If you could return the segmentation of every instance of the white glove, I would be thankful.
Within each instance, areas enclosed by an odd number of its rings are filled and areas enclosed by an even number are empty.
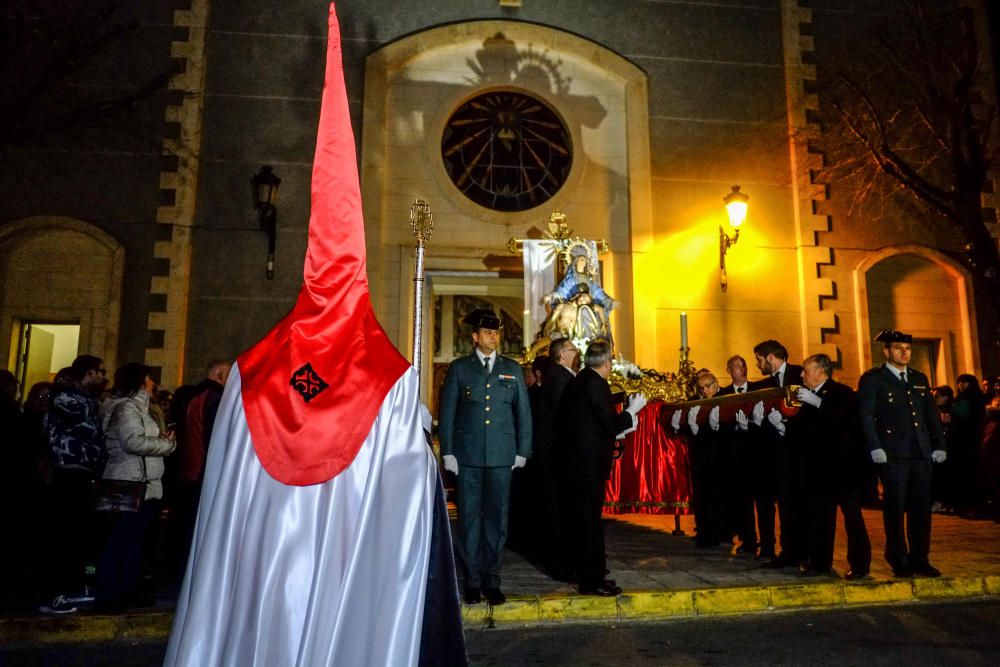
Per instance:
[[[634,394],[629,397],[626,411],[630,413],[635,418],[636,414],[647,404],[647,399],[643,394],[639,393],[640,394]],[[634,419],[632,423],[636,423]]]
[[[459,470],[457,459],[454,455],[444,455],[442,459],[445,470],[457,475]]]
[[[714,431],[718,431],[720,427],[720,407],[716,406],[712,408],[709,414],[708,421],[710,428]]]
[[[526,462],[526,457],[521,456],[516,454],[515,461],[512,467],[512,470],[525,467]]]
[[[762,401],[758,401],[755,405],[752,411],[752,419],[756,426],[760,427],[764,419],[764,407]]]
[[[887,463],[887,455],[884,449],[878,448],[880,449],[871,450],[870,454],[873,462],[876,464],[883,464]]]
[[[807,404],[819,408],[822,402],[821,398],[811,390],[801,386],[796,393],[797,400],[804,404]]]
[[[625,439],[625,436],[637,430],[637,423],[634,423],[632,426],[624,430],[616,436],[616,440],[620,441]]]
[[[749,421],[746,415],[742,410],[738,410],[735,415],[735,419],[737,426],[738,430],[743,431],[747,431],[748,427]]]
[[[699,431],[699,427],[697,423],[697,416],[700,410],[700,406],[697,405],[689,409],[688,416],[688,425],[693,434],[697,435]]]
[[[776,409],[772,408],[770,412],[767,416],[768,420],[778,433],[783,436],[785,433],[785,425],[783,422],[783,415]]]
[[[675,432],[680,430],[680,424],[682,416],[682,409],[677,409],[673,414],[671,421],[671,427]]]
[[[933,463],[942,463],[946,461],[947,457],[947,452],[944,450],[933,450],[931,456]]]

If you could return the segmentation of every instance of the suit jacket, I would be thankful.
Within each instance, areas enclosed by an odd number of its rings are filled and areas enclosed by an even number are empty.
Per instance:
[[[797,385],[801,385],[802,381],[801,376],[803,369],[801,365],[794,365],[786,362],[785,372],[782,374],[783,382],[782,386]],[[751,384],[754,389],[760,389],[774,387],[778,386],[776,378],[773,375]]]
[[[616,435],[632,425],[632,417],[628,412],[617,413],[608,382],[590,367],[582,369],[568,384],[558,405],[556,424],[557,452],[562,466],[572,479],[591,481],[609,479],[613,460],[612,456]]]
[[[531,457],[532,421],[529,401],[521,367],[516,361],[497,355],[490,373],[486,374],[477,356],[474,352],[451,362],[440,396],[439,433],[442,455],[455,455],[460,466],[489,467],[512,466],[516,455]]]
[[[884,365],[869,370],[860,378],[858,392],[862,427],[868,450],[883,449],[889,458],[898,457],[916,457],[929,459],[932,451],[946,449],[940,418],[931,394],[928,378],[923,373],[911,368],[906,369],[910,381],[906,385]]]
[[[736,393],[735,386],[731,384],[727,386],[720,389],[716,395],[719,396],[734,394]],[[748,381],[745,391],[749,392],[754,390],[753,383]]]
[[[853,389],[832,379],[827,379],[817,394],[822,400],[819,408],[809,404],[803,404],[797,413],[787,421],[788,436],[793,438],[802,449],[805,468],[806,490],[836,490],[857,482],[868,466],[869,457],[861,436],[857,396]]]
[[[557,364],[553,364],[545,369],[542,378],[541,388],[542,398],[538,412],[541,423],[536,425],[536,439],[534,457],[544,464],[550,464],[554,452],[556,431],[555,422],[558,406],[565,389],[575,376],[569,369]]]

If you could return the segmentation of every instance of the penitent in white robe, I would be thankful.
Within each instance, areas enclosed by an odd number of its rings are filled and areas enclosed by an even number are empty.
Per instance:
[[[409,368],[389,391],[357,457],[344,471],[325,482],[309,486],[286,485],[271,478],[258,461],[244,414],[238,365],[234,365],[222,399],[211,440],[194,540],[167,651],[165,665],[302,666],[416,665],[419,659],[435,494],[438,478],[437,466],[422,431],[417,374]]]

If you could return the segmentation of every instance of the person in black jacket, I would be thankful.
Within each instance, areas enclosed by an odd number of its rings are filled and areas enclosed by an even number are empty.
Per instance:
[[[769,453],[773,451],[774,475],[780,525],[780,541],[781,553],[763,566],[767,568],[797,567],[806,558],[806,539],[808,528],[806,522],[804,490],[803,486],[801,448],[793,437],[784,437],[779,434],[784,430],[784,423],[770,423],[770,414],[765,426],[762,414],[756,414],[755,423],[762,428],[762,437],[766,443],[764,450]],[[755,388],[786,387],[800,381],[803,367],[787,363],[788,352],[780,342],[766,339],[753,348],[758,369],[767,377]]]
[[[533,457],[541,468],[544,487],[540,512],[546,516],[548,531],[543,537],[544,561],[552,577],[564,581],[575,580],[572,559],[563,535],[563,526],[570,502],[567,491],[562,486],[555,455],[556,415],[563,393],[578,371],[580,363],[580,353],[568,337],[554,340],[550,345],[548,355],[550,362],[543,372],[541,386],[542,400],[539,422],[539,443]]]
[[[571,380],[564,392],[557,410],[556,430],[557,454],[567,491],[571,498],[572,516],[566,518],[571,531],[567,536],[573,543],[580,594],[615,596],[623,590],[612,581],[605,579],[606,567],[603,529],[601,525],[605,483],[610,476],[613,461],[612,456],[616,436],[637,424],[635,414],[647,403],[641,393],[631,397],[626,411],[617,414],[607,379],[611,371],[611,347],[605,341],[595,341],[588,346],[585,356],[585,368]]]
[[[744,413],[742,422],[725,426],[725,434],[728,439],[727,453],[721,462],[723,469],[722,487],[724,491],[726,537],[734,533],[741,539],[737,553],[753,556],[757,553],[758,543],[754,512],[755,498],[761,497],[757,492],[759,481],[753,471],[758,467],[759,451],[756,429],[751,433]],[[727,362],[727,371],[732,379],[731,384],[719,390],[718,395],[742,394],[753,390],[752,385],[747,379],[747,363],[741,355],[734,355]],[[774,539],[773,519],[774,511],[773,495],[771,496],[770,511],[771,519],[770,542],[762,538],[761,543],[773,553]],[[766,518],[760,534],[765,538]],[[761,514],[766,512],[762,502],[758,508]]]
[[[912,336],[896,331],[882,331],[875,340],[883,343],[886,364],[867,371],[860,379],[858,392],[863,433],[873,462],[879,466],[884,491],[883,512],[886,540],[885,557],[897,577],[915,575],[934,577],[941,575],[928,561],[930,544],[932,463],[943,463],[947,457],[942,428],[926,375],[909,367]]]
[[[808,522],[807,559],[799,568],[803,575],[829,574],[832,570],[837,506],[841,507],[847,536],[848,580],[860,579],[868,575],[870,569],[871,547],[861,510],[860,488],[866,463],[859,418],[857,398],[853,389],[832,379],[832,361],[825,353],[808,357],[804,362],[801,377],[804,386],[797,390],[797,398],[802,404],[799,412],[788,421],[788,432],[803,448],[804,479]]]
[[[100,475],[107,457],[97,398],[107,383],[105,366],[100,358],[85,354],[77,357],[65,373],[61,371],[50,394],[46,425],[52,471],[52,479],[49,497],[45,555],[47,578],[41,583],[43,603],[38,609],[44,613],[63,614],[76,612],[74,599],[83,600],[90,597],[84,587],[84,574],[93,525],[94,480]]]

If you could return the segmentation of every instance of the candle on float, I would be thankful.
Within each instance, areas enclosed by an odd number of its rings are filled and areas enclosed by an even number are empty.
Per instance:
[[[680,315],[680,328],[681,344],[681,348],[688,348],[688,338],[687,315],[684,311]]]

